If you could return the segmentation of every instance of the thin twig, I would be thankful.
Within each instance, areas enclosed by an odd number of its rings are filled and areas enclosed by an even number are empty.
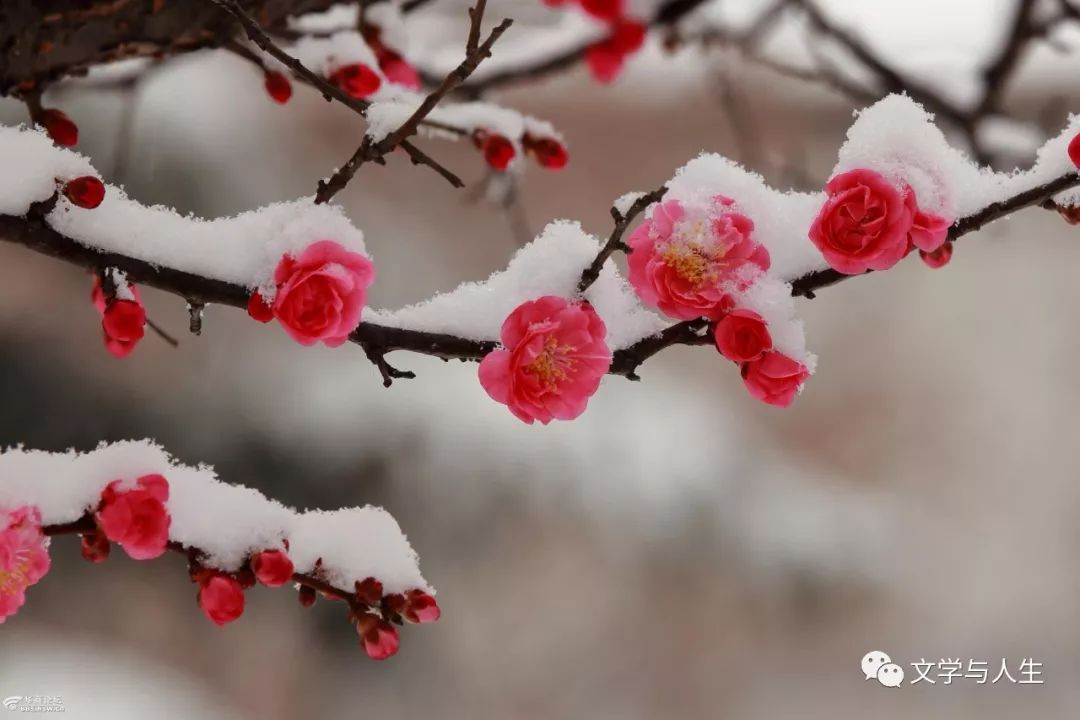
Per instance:
[[[597,280],[604,264],[611,255],[618,249],[629,253],[629,248],[622,240],[623,235],[631,222],[650,205],[660,200],[667,191],[666,184],[635,199],[624,216],[614,205],[610,211],[614,222],[614,226],[608,240],[602,247],[588,267],[584,269],[577,286],[577,292],[580,296]]]
[[[477,0],[476,7],[468,9],[471,21],[464,60],[446,76],[440,85],[425,98],[411,115],[396,129],[377,142],[366,136],[348,161],[327,180],[319,181],[315,200],[317,204],[326,203],[345,187],[365,161],[382,162],[385,155],[398,146],[404,147],[406,140],[417,132],[420,124],[436,107],[441,100],[469,77],[482,60],[490,56],[492,46],[513,22],[509,19],[505,19],[491,31],[484,42],[480,43],[481,27],[487,0]],[[461,186],[462,182],[458,179],[454,185]]]

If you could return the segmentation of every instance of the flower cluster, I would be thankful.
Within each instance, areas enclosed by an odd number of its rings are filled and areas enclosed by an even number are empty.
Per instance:
[[[262,323],[276,318],[288,334],[300,344],[307,346],[320,342],[332,347],[342,345],[359,323],[368,288],[375,278],[375,268],[366,256],[348,250],[336,242],[325,240],[313,243],[297,256],[287,255],[282,257],[274,272],[273,280],[276,290],[270,302],[258,290],[251,295],[248,307],[249,314]]]
[[[82,557],[95,564],[106,560],[114,543],[135,560],[155,559],[171,549],[188,556],[191,580],[198,585],[197,604],[205,616],[219,627],[237,620],[244,612],[246,590],[258,583],[273,589],[297,582],[301,605],[311,606],[319,593],[332,600],[344,600],[349,607],[349,618],[356,624],[362,646],[370,657],[381,660],[396,654],[399,643],[397,624],[435,622],[442,613],[434,597],[420,588],[386,595],[382,583],[372,576],[356,583],[353,592],[340,591],[330,583],[319,560],[310,575],[298,574],[288,553],[290,543],[285,538],[276,546],[253,551],[235,572],[207,566],[200,551],[169,540],[172,518],[168,509],[170,489],[168,480],[161,474],[146,474],[134,480],[116,479],[102,489],[97,503],[77,522],[61,528],[60,532],[79,532]],[[13,509],[0,508],[0,624],[25,604],[25,590],[39,581],[50,567],[48,534],[55,528],[44,527],[38,507],[26,506]]]
[[[95,277],[90,300],[101,317],[105,348],[117,358],[123,358],[130,354],[145,334],[146,316],[145,309],[142,305],[138,288],[124,280],[122,274],[113,272],[111,279],[114,286],[109,294],[105,292],[100,277]]]
[[[835,176],[825,186],[827,200],[809,230],[809,238],[821,252],[829,266],[844,274],[858,274],[873,270],[888,270],[916,248],[927,265],[936,268],[945,265],[951,257],[951,247],[946,238],[952,220],[920,210],[914,190],[905,184],[899,187],[875,171],[864,169],[854,169]]]
[[[733,199],[717,195],[705,206],[688,206],[674,199],[666,200],[655,206],[650,217],[629,236],[629,281],[642,301],[671,317],[682,320],[706,319],[714,322],[714,340],[720,354],[740,365],[745,385],[752,396],[768,404],[784,407],[789,406],[810,373],[802,363],[775,350],[766,322],[760,315],[739,305],[741,295],[758,281],[770,267],[769,251],[754,239],[754,223],[749,217],[737,211]]]
[[[487,354],[479,365],[479,380],[491,398],[507,406],[516,417],[529,424],[537,420],[546,425],[553,419],[570,420],[581,415],[610,365],[612,355],[605,341],[606,327],[589,303],[554,296],[546,296],[521,304],[504,321],[500,334],[502,347]]]

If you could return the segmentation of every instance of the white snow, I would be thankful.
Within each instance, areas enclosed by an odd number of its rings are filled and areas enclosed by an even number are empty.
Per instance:
[[[382,509],[370,506],[337,510],[298,512],[262,495],[254,489],[220,482],[209,466],[190,467],[178,463],[153,441],[127,441],[102,445],[89,453],[54,453],[13,448],[0,453],[0,507],[37,506],[46,525],[73,522],[97,506],[102,490],[113,480],[122,480],[126,486],[142,475],[158,473],[168,479],[170,495],[166,507],[171,517],[170,540],[205,551],[205,565],[228,571],[236,570],[253,551],[282,548],[282,540],[289,540],[289,554],[298,572],[312,573],[319,558],[327,579],[340,589],[351,590],[355,582],[372,576],[381,580],[387,592],[401,592],[415,588],[431,590],[419,572],[417,557],[394,519]]]
[[[330,239],[355,252],[365,254],[363,233],[352,225],[338,206],[314,204],[313,198],[274,204],[233,217],[211,220],[181,215],[166,206],[147,207],[127,198],[121,189],[108,184],[102,205],[92,210],[75,207],[61,195],[55,209],[46,217],[49,224],[59,232],[87,246],[168,267],[254,288],[261,286],[271,297],[274,289],[266,286],[283,254],[295,254],[317,240]],[[97,174],[85,158],[71,151],[55,147],[43,132],[22,128],[0,127],[0,214],[24,215],[33,202],[49,199],[55,189],[55,179]]]
[[[598,253],[600,243],[576,222],[558,221],[548,225],[535,240],[519,250],[505,269],[494,274],[487,281],[465,283],[452,291],[395,311],[373,311],[367,314],[368,321],[390,326],[451,334],[474,340],[497,340],[503,320],[521,303],[545,295],[572,297],[582,272]],[[607,343],[614,351],[658,332],[671,323],[641,306],[629,285],[620,274],[613,261],[608,260],[597,280],[584,294],[608,327]]]

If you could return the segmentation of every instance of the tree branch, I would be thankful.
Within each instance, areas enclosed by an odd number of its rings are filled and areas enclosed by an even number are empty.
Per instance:
[[[328,202],[347,185],[361,165],[367,161],[382,162],[385,155],[400,145],[404,147],[408,138],[417,132],[419,126],[445,96],[465,81],[485,58],[490,57],[492,46],[513,22],[509,19],[503,19],[489,34],[482,44],[479,40],[484,12],[486,8],[486,0],[477,0],[475,7],[469,9],[471,24],[466,45],[466,54],[464,60],[446,76],[442,83],[424,99],[414,112],[395,130],[378,142],[373,141],[367,135],[349,160],[327,180],[319,182],[315,200],[317,204]],[[457,187],[462,186],[461,180],[454,178],[451,182]]]
[[[630,223],[651,204],[660,200],[667,191],[666,184],[657,189],[642,195],[635,200],[628,209],[625,216],[615,207],[611,207],[611,215],[615,223],[608,240],[602,247],[590,265],[583,271],[577,287],[577,292],[580,296],[597,280],[604,264],[611,255],[618,249],[628,253],[631,249],[621,240]]]
[[[953,242],[964,235],[979,230],[987,224],[1025,208],[1033,206],[1041,206],[1055,195],[1074,187],[1080,186],[1080,172],[1070,172],[1046,183],[1022,192],[1005,200],[994,203],[971,215],[956,220],[949,229],[946,242]],[[847,275],[831,269],[814,271],[792,281],[792,295],[805,297],[809,299],[814,298],[817,290],[833,285],[859,275]],[[864,275],[874,271],[867,271]]]

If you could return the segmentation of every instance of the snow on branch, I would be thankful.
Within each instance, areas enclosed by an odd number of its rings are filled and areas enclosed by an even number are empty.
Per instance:
[[[151,441],[130,441],[101,446],[90,453],[52,453],[15,448],[0,453],[0,548],[14,551],[0,556],[0,622],[19,609],[27,586],[38,582],[48,568],[49,537],[80,535],[83,557],[92,562],[104,561],[114,543],[136,560],[153,559],[171,550],[186,557],[202,611],[219,626],[239,618],[244,608],[244,591],[258,582],[272,588],[294,583],[303,605],[310,605],[318,595],[345,603],[367,653],[378,660],[397,652],[398,635],[391,623],[431,621],[438,618],[438,607],[417,565],[417,557],[394,519],[383,509],[370,506],[329,511],[294,511],[250,488],[222,483],[208,466],[190,467],[178,463]]]
[[[0,237],[104,274],[111,267],[124,273],[124,282],[147,284],[184,297],[194,307],[216,302],[245,308],[259,321],[275,320],[302,345],[358,343],[389,385],[394,378],[413,376],[390,365],[385,355],[399,349],[450,359],[480,360],[480,382],[490,395],[527,421],[576,418],[606,372],[637,379],[636,370],[647,359],[670,345],[713,345],[739,368],[750,392],[769,404],[789,405],[815,367],[793,299],[848,277],[888,269],[916,250],[931,268],[948,263],[955,239],[1025,207],[1051,204],[1072,219],[1079,204],[1080,116],[1041,149],[1031,170],[1003,174],[980,167],[950,145],[927,113],[908,96],[890,96],[858,114],[824,192],[806,193],[772,189],[761,177],[718,155],[703,155],[687,163],[660,190],[621,197],[612,210],[615,227],[603,245],[574,222],[554,221],[492,277],[395,311],[365,309],[367,289],[376,277],[361,234],[338,209],[306,200],[273,205],[232,218],[209,221],[142,206],[96,179],[84,158],[50,144],[44,135],[30,130],[0,128],[0,155],[16,160],[0,170]],[[128,290],[100,302],[106,341],[126,354],[143,333],[138,297]],[[629,253],[629,276],[625,279],[610,258],[617,249]],[[641,212],[645,221],[623,238]]]

